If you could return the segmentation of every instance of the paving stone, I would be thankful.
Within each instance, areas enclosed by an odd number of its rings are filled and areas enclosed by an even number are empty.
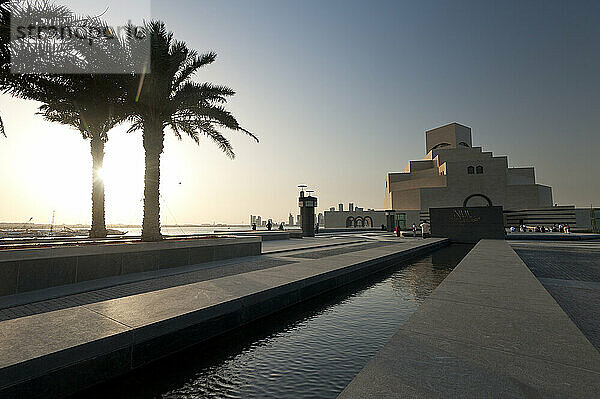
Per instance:
[[[201,268],[200,270],[152,279],[145,280],[67,296],[4,309],[0,309],[0,321],[56,310],[108,300],[131,295],[163,289],[221,277],[244,273],[256,270],[295,263],[295,261],[265,257],[259,259],[247,260],[237,263],[209,268]]]
[[[314,259],[318,259],[331,256],[369,249],[371,249],[389,245],[398,244],[395,242],[380,241],[364,244],[356,245],[349,247],[329,249],[288,255],[290,257],[301,258]]]
[[[598,351],[600,350],[600,242],[588,243],[583,247],[579,245],[570,246],[563,244],[552,247],[550,243],[535,243],[520,243],[514,246],[515,251],[540,281],[556,301]]]
[[[591,371],[505,352],[492,350],[451,340],[400,330],[389,342],[345,389],[338,398],[400,398],[404,397],[431,398],[527,398],[548,397],[575,398],[594,397],[600,374]],[[397,348],[402,348],[402,352],[398,353]]]
[[[522,245],[515,247],[515,251],[523,260],[534,274],[537,278],[549,278],[586,281],[600,281],[600,252],[591,250],[585,250],[576,249],[570,250],[564,246],[559,248],[537,247],[533,244],[527,247]],[[598,247],[600,250],[600,243]]]

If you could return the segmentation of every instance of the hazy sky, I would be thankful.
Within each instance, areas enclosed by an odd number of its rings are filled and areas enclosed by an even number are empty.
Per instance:
[[[306,183],[317,192],[321,211],[341,202],[382,209],[386,172],[401,171],[409,160],[424,157],[424,130],[454,121],[473,127],[473,143],[498,155],[508,155],[510,166],[536,166],[537,182],[552,186],[556,203],[600,207],[600,187],[597,174],[600,144],[600,55],[598,51],[600,3],[593,1],[285,1],[152,1],[151,17],[164,20],[176,37],[199,51],[216,50],[219,59],[199,74],[197,80],[228,84],[238,92],[229,106],[241,123],[261,138],[259,145],[239,134],[229,133],[238,157],[232,162],[207,140],[198,147],[189,138],[179,142],[168,132],[162,168],[163,223],[247,222],[249,213],[286,221],[288,212],[297,213],[297,184]],[[88,145],[76,131],[45,122],[34,114],[38,105],[1,95],[0,110],[9,138],[0,138],[0,221],[25,221],[48,222],[55,209],[57,223],[90,223],[91,158]],[[105,170],[107,223],[140,223],[142,218],[143,156],[140,133],[126,135],[123,128],[112,131],[106,149]],[[78,10],[98,15],[108,6],[110,15],[135,21],[148,14],[147,2],[99,1],[62,1]]]

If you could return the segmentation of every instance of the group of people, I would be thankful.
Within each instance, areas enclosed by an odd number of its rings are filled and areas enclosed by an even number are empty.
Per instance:
[[[421,237],[426,238],[430,237],[430,225],[427,221],[422,221],[419,226],[421,230]],[[417,236],[417,227],[415,223],[413,223],[412,227],[411,225],[411,230],[413,234],[413,238]],[[397,225],[396,228],[396,236],[399,237],[401,236],[401,230],[399,225]]]
[[[266,227],[268,231],[272,230],[273,225],[271,221],[270,220],[266,223],[265,227]],[[285,223],[281,222],[278,227],[279,232],[284,230],[284,224]],[[317,223],[315,227],[315,234],[317,234],[319,230],[319,223]],[[257,230],[257,226],[256,223],[252,223],[252,230]]]
[[[571,227],[567,224],[556,224],[550,227],[542,226],[529,227],[525,225],[519,225],[519,232],[539,232],[543,233],[550,232],[571,233]],[[517,228],[513,225],[510,229],[511,232],[517,232]]]
[[[265,226],[269,231],[272,230],[273,225],[271,221],[269,220],[266,224]],[[284,229],[284,224],[283,222],[279,224],[278,230],[283,231]],[[257,230],[257,226],[256,223],[252,223],[252,230]]]

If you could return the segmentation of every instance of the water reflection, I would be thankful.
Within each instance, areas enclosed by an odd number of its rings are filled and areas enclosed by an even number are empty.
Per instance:
[[[156,363],[103,386],[82,393],[80,397],[124,397],[201,398],[302,398],[306,397],[335,398],[353,377],[399,328],[429,294],[437,286],[468,251],[469,247],[452,245],[422,259],[395,267],[381,274],[321,296],[208,343]]]
[[[406,289],[409,288],[409,295],[405,297],[408,300],[414,299],[420,301],[424,300],[432,290],[436,288],[447,275],[452,268],[457,265],[468,252],[472,249],[473,245],[467,244],[455,244],[441,249],[422,259],[411,264],[411,266],[403,270],[399,271],[400,275],[398,277],[404,273],[403,278],[392,278],[391,283],[397,296],[407,295]]]

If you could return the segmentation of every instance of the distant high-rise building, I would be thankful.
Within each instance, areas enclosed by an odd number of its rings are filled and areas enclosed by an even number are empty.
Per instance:
[[[299,213],[297,216],[296,214],[296,224],[297,226],[301,226],[301,221]]]
[[[257,216],[256,219],[256,224],[259,226],[263,225],[262,224],[262,220],[261,216]]]
[[[254,215],[250,215],[250,223],[251,225],[255,223],[256,221],[256,216]]]
[[[293,226],[294,224],[294,218],[292,214],[290,212],[289,217],[289,221],[288,219],[289,226]]]
[[[330,210],[332,212],[336,211],[335,210],[335,207],[330,207],[329,211]]]
[[[353,203],[349,203],[349,210],[350,212],[354,211],[354,205]]]
[[[343,211],[343,203],[339,203],[341,204],[338,204],[338,208],[340,212]]]

